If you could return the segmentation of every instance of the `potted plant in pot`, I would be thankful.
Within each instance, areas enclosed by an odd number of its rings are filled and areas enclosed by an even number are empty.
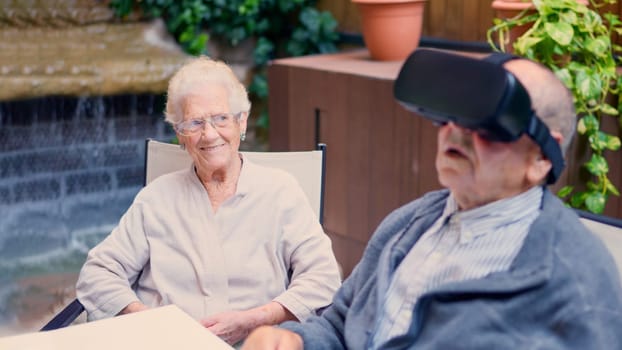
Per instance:
[[[351,0],[357,5],[361,19],[363,39],[372,59],[380,61],[396,61],[406,59],[418,46],[421,35],[423,22],[423,13],[426,0]]]
[[[511,18],[495,18],[493,27],[488,30],[487,36],[489,44],[496,50],[505,51],[509,49],[502,39],[509,37],[510,31],[518,26],[526,26],[525,31],[513,42],[509,44],[513,53],[541,63],[553,70],[556,74],[573,93],[576,111],[580,117],[578,123],[577,130],[587,142],[589,158],[584,165],[589,174],[585,184],[578,186],[565,186],[557,193],[562,197],[568,197],[571,206],[602,214],[608,197],[620,194],[608,176],[609,166],[604,154],[608,151],[617,151],[620,147],[620,137],[604,132],[602,127],[604,118],[619,118],[618,106],[611,102],[613,96],[617,97],[622,81],[616,69],[617,60],[614,55],[621,47],[612,43],[612,35],[622,33],[622,23],[616,15],[609,13],[602,15],[595,10],[605,5],[615,3],[615,0],[590,1],[591,8],[578,0],[533,0],[534,10],[525,9],[518,15]],[[493,39],[496,35],[498,42]]]

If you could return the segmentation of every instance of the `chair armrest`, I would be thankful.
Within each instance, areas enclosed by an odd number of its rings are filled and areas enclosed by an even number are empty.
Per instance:
[[[78,317],[85,309],[78,299],[76,298],[62,310],[39,331],[45,331],[57,329],[66,327],[78,318]]]

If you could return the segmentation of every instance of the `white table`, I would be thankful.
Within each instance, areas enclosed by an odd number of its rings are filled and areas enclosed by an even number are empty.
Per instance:
[[[130,350],[144,349],[152,350],[167,349],[192,350],[196,349],[229,350],[233,348],[206,329],[184,312],[174,305],[162,307],[93,322],[76,325],[56,330],[18,335],[0,338],[0,349],[5,350]]]

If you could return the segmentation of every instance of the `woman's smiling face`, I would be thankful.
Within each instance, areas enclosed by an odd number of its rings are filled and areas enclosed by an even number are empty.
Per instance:
[[[244,115],[240,118],[234,117],[232,123],[225,127],[215,127],[209,123],[205,123],[203,129],[196,133],[188,136],[178,134],[179,142],[184,144],[188,152],[193,159],[199,173],[203,172],[212,173],[218,171],[226,171],[233,165],[235,160],[239,159],[238,152],[240,144],[240,134],[246,130],[246,119]],[[195,119],[203,119],[215,115],[231,113],[227,89],[217,84],[206,84],[199,87],[185,97],[180,105],[184,121]]]

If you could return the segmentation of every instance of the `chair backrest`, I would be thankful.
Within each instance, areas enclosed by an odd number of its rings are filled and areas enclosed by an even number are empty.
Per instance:
[[[605,216],[577,210],[582,222],[596,235],[601,239],[609,250],[615,261],[622,280],[622,220]]]
[[[241,152],[253,162],[262,165],[281,169],[288,172],[296,178],[306,195],[321,223],[323,218],[323,206],[325,155],[325,144],[319,144],[317,150],[289,152]],[[151,139],[147,139],[146,143],[145,170],[144,184],[146,185],[159,176],[174,171],[189,167],[192,161],[188,153],[177,145]]]

